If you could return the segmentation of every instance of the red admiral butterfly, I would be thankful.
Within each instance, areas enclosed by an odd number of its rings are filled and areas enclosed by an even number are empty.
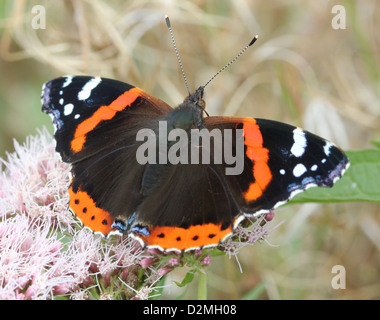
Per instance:
[[[56,151],[60,153],[63,161],[71,164],[72,179],[69,189],[70,207],[85,226],[106,236],[113,233],[128,234],[138,240],[145,246],[167,250],[185,251],[217,245],[232,233],[234,228],[246,217],[254,217],[270,211],[289,200],[296,194],[312,186],[333,186],[334,182],[342,176],[349,165],[348,159],[341,149],[329,142],[311,133],[290,125],[270,120],[250,118],[203,116],[205,104],[203,100],[204,86],[200,87],[175,109],[159,99],[132,85],[110,79],[85,76],[67,76],[52,80],[44,84],[42,92],[42,110],[51,116],[55,127]],[[240,140],[243,144],[242,169],[239,175],[228,175],[225,170],[231,165],[225,161],[215,161],[217,149],[212,141],[207,147],[203,142],[197,146],[207,151],[211,157],[211,162],[166,164],[154,163],[139,164],[136,154],[143,143],[135,138],[140,129],[158,134],[159,122],[167,123],[167,129],[183,129],[190,138],[190,129],[220,130],[222,137],[228,129],[236,139],[230,139],[232,151],[238,157],[237,145]],[[166,140],[166,150],[174,144]]]

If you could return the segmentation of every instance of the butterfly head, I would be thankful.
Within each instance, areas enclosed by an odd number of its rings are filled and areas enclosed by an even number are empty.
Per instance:
[[[200,86],[194,93],[189,95],[184,101],[183,104],[190,104],[196,108],[201,110],[201,112],[205,112],[205,108],[206,104],[203,98],[204,92],[204,86]]]

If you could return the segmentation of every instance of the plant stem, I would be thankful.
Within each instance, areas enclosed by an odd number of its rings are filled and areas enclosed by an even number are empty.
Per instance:
[[[198,300],[206,300],[207,298],[207,275],[201,271],[198,271]]]

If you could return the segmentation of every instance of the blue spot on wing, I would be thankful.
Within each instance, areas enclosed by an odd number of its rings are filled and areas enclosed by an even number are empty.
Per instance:
[[[150,232],[147,227],[136,226],[131,229],[131,232],[134,232],[142,234],[145,236],[149,236],[150,234]]]

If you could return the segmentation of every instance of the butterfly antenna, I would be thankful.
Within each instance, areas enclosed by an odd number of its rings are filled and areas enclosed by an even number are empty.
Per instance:
[[[258,38],[258,35],[255,35],[253,39],[251,41],[239,54],[226,65],[218,71],[215,75],[211,77],[209,81],[207,81],[205,85],[202,87],[205,87],[217,76],[223,71],[227,68],[239,58],[247,49],[255,43]]]
[[[178,52],[174,38],[174,37],[170,22],[169,18],[166,14],[165,18],[167,26],[170,32],[172,41],[177,58],[179,62],[180,67],[185,83],[189,95],[190,95],[190,91],[188,86],[187,79],[185,75],[181,60]]]

